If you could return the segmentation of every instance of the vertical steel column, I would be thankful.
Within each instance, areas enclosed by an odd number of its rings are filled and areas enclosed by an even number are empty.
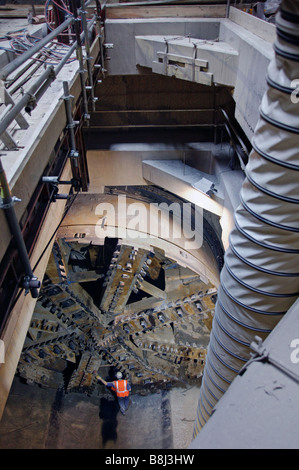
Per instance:
[[[70,95],[68,83],[69,82],[65,81],[63,83],[64,92],[64,96],[63,98],[65,102],[66,113],[67,121],[67,127],[69,131],[71,152],[70,155],[75,167],[78,168],[78,164],[79,154],[76,147],[74,127],[75,127],[76,123],[73,119],[72,113],[71,100],[74,96]]]
[[[101,24],[102,18],[102,14],[104,6],[103,9],[100,3],[99,0],[96,0],[96,25],[99,42],[100,52],[100,64],[94,64],[94,68],[96,68],[100,69],[103,78],[105,78],[105,73],[106,71],[104,67],[104,42],[102,33],[102,29],[104,32],[104,26],[103,28]],[[98,83],[101,83],[101,80],[99,80]]]
[[[88,74],[89,84],[89,86],[85,87],[89,90],[90,90],[92,106],[92,110],[95,111],[95,103],[97,100],[94,95],[94,87],[93,80],[92,67],[91,62],[92,58],[90,55],[90,46],[89,39],[87,22],[86,17],[86,10],[84,9],[85,5],[84,4],[84,0],[81,0],[81,9],[80,9],[82,25],[85,37],[85,43],[86,57]]]
[[[226,18],[229,18],[230,8],[230,0],[227,0],[226,9]]]
[[[81,38],[80,23],[80,18],[78,18],[78,14],[75,0],[72,0],[72,7],[74,18],[74,27],[76,36],[77,48],[77,58],[79,62],[79,71],[81,87],[83,99],[84,117],[85,121],[89,121],[90,117],[88,110],[88,102],[84,76],[86,71],[84,68],[83,55]]]

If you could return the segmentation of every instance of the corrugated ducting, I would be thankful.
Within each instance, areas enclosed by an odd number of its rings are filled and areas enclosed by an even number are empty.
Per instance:
[[[281,3],[280,12],[276,15],[277,38],[274,45],[275,57],[269,64],[267,80],[269,86],[262,100],[259,120],[256,127],[252,143],[253,147],[246,170],[246,176],[241,192],[241,204],[235,213],[235,227],[230,235],[230,245],[225,255],[225,264],[221,274],[221,284],[218,291],[218,297],[202,383],[194,432],[194,438],[210,417],[214,407],[250,356],[250,345],[256,335],[264,339],[273,329],[299,295],[299,148],[299,1],[286,0]]]

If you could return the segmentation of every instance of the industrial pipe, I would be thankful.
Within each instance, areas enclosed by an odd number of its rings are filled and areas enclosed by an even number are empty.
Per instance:
[[[33,298],[37,298],[39,292],[40,282],[34,275],[32,271],[29,258],[20,227],[14,209],[14,200],[11,193],[0,157],[0,173],[1,195],[2,200],[1,203],[1,208],[4,210],[7,221],[17,247],[18,253],[24,269],[23,287],[26,293],[30,291]]]
[[[255,130],[252,143],[253,147],[245,170],[246,176],[241,191],[241,203],[235,212],[235,228],[231,231],[229,248],[225,254],[224,266],[221,272],[217,301],[200,393],[194,432],[194,438],[209,419],[216,405],[246,362],[250,359],[250,346],[256,335],[265,339],[299,296],[299,219],[298,215],[299,193],[298,179],[299,163],[298,143],[299,125],[299,104],[294,97],[294,80],[299,78],[299,2],[295,0],[283,0],[276,18],[277,38],[274,46],[275,56],[269,64],[267,81],[268,88],[263,97],[260,109],[260,117]]]

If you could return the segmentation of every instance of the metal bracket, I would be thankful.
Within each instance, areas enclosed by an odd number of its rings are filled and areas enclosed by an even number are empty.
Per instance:
[[[69,195],[64,193],[65,194],[60,194],[59,191],[58,185],[56,184],[51,184],[51,188],[53,191],[53,192],[50,203],[51,202],[56,202],[57,199],[63,199],[67,200],[69,197]]]
[[[197,47],[196,43],[193,43],[194,49],[193,49],[192,66],[192,81],[195,81],[195,63],[197,56]]]
[[[80,180],[74,179],[74,178],[69,181],[60,181],[58,176],[44,176],[41,180],[42,183],[49,183],[53,191],[51,202],[56,202],[56,199],[68,199],[69,195],[65,194],[59,194],[58,192],[59,190],[58,185],[62,184],[63,185],[71,185],[78,192],[81,188],[81,184]],[[74,153],[75,154],[70,156],[74,158],[79,158],[79,153],[75,151],[71,151],[71,153],[74,152]]]
[[[267,350],[265,346],[264,345],[263,341],[259,336],[255,336],[255,341],[254,341],[250,344],[250,348],[255,352],[255,356],[260,357],[267,355]]]
[[[206,193],[207,195],[211,197],[214,194],[218,192],[218,191],[214,183],[213,182],[210,188]]]
[[[72,180],[68,181],[59,181],[59,177],[57,176],[43,176],[41,182],[45,183],[56,184],[73,184],[73,182]]]
[[[65,95],[59,98],[59,99],[68,100],[73,99],[74,97],[74,95],[68,94],[69,95]],[[85,68],[84,70],[83,68],[83,72],[86,72]]]
[[[70,157],[73,158],[79,158],[80,156],[79,152],[76,150],[71,150],[70,153]]]
[[[22,286],[25,290],[25,295],[27,295],[31,289],[39,289],[40,287],[40,282],[37,277],[33,276],[35,277],[24,276]]]
[[[299,377],[297,373],[287,367],[282,363],[270,354],[270,353],[264,345],[263,340],[259,336],[255,336],[255,340],[249,345],[254,352],[255,353],[251,353],[252,357],[239,371],[238,375],[242,376],[247,369],[249,365],[255,362],[262,362],[267,363],[279,370],[297,383],[299,383]]]
[[[69,124],[67,124],[66,128],[71,129],[79,125],[79,121],[74,121],[70,122]]]
[[[50,72],[49,78],[53,80],[56,78],[56,73],[54,67],[55,66],[50,66],[51,71]]]
[[[25,112],[30,115],[31,115],[31,111],[36,108],[37,104],[37,101],[35,96],[33,95],[32,94],[26,106],[25,107]]]
[[[12,196],[11,201],[7,203],[3,203],[3,199],[1,197],[0,200],[0,209],[8,209],[13,206],[16,202],[21,202],[22,200],[14,196]]]
[[[4,82],[0,81],[0,104],[3,104],[5,106],[5,110],[1,115],[1,120],[15,107],[15,103],[10,94],[5,87]],[[0,135],[0,139],[9,150],[17,149],[18,145],[7,131],[5,131]],[[19,112],[15,118],[16,123],[17,122],[21,129],[28,129],[29,125],[24,116]]]
[[[242,376],[247,369],[249,365],[253,363],[254,362],[259,362],[268,361],[268,357],[269,353],[264,345],[263,341],[259,336],[255,336],[255,341],[254,341],[250,344],[250,348],[255,352],[251,353],[252,358],[241,368],[238,374],[238,375]]]

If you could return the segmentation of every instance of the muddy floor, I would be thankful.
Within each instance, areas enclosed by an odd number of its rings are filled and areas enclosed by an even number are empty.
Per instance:
[[[198,387],[174,388],[167,391],[163,390],[144,396],[132,394],[130,400],[130,406],[125,416],[120,413],[117,402],[112,392],[104,393],[101,386],[91,398],[83,394],[70,393],[66,395],[63,391],[57,390],[43,389],[35,385],[27,385],[15,378],[0,425],[0,449],[187,449],[191,442],[199,392]]]

